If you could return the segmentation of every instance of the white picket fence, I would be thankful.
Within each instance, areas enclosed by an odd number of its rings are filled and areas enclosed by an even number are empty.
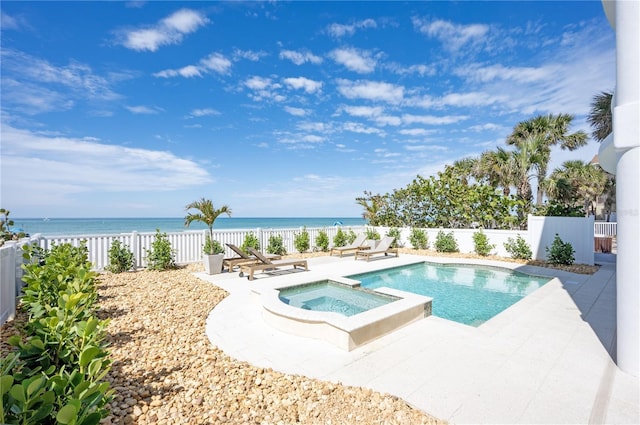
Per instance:
[[[606,236],[615,237],[617,234],[617,222],[611,222],[595,221],[594,224],[594,236]]]
[[[22,256],[24,245],[37,244],[39,239],[39,234],[29,238],[25,238],[19,241],[15,241],[5,242],[0,248],[0,325],[14,317],[16,312],[17,298],[20,295],[23,284],[22,280],[23,272],[22,268],[23,260]]]

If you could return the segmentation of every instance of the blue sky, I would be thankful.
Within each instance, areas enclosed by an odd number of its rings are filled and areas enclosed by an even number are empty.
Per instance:
[[[1,2],[1,206],[10,210],[13,217],[182,217],[186,203],[202,197],[230,206],[235,217],[306,216],[359,216],[362,210],[354,201],[365,190],[383,193],[406,185],[418,174],[428,177],[453,161],[501,146],[515,124],[543,113],[572,113],[576,117],[573,129],[591,132],[585,120],[593,95],[615,88],[615,35],[607,23],[600,1],[471,2]],[[567,159],[591,160],[599,146],[595,141],[575,152],[553,151],[550,171]]]

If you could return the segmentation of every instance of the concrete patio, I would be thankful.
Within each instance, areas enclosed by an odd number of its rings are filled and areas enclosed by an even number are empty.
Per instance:
[[[253,283],[233,272],[216,275],[196,274],[201,278],[227,290],[231,294],[214,308],[207,321],[207,334],[212,343],[234,358],[287,373],[369,388],[396,395],[417,408],[452,423],[462,423],[640,424],[640,395],[638,379],[619,370],[615,364],[616,324],[616,286],[615,263],[615,255],[596,255],[596,263],[603,265],[595,275],[582,275],[510,263],[484,262],[534,274],[558,277],[480,327],[474,328],[432,316],[418,321],[350,352],[343,351],[325,342],[293,336],[274,329],[262,320],[261,306],[251,297],[251,287],[345,275],[406,264],[420,260],[439,262],[480,262],[466,259],[403,255],[369,262],[354,261],[353,256],[309,258],[310,272],[283,272],[276,275],[259,274]]]

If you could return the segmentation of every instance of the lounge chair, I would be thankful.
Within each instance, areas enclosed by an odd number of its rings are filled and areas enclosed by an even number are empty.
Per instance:
[[[282,267],[291,266],[295,269],[299,266],[305,268],[303,269],[308,270],[307,259],[292,259],[276,260],[272,261],[256,250],[252,248],[248,248],[251,253],[259,260],[259,263],[247,264],[240,264],[240,277],[248,273],[248,280],[253,280],[254,273],[257,271],[276,270]]]
[[[356,238],[352,243],[346,246],[338,247],[333,247],[330,252],[331,257],[335,252],[340,254],[341,258],[345,252],[354,251],[360,250],[367,249],[369,248],[364,244],[366,240],[366,234],[359,234]]]
[[[395,239],[395,238],[387,236],[383,237],[375,248],[366,250],[360,250],[356,251],[355,256],[356,261],[359,257],[363,257],[367,259],[367,262],[373,256],[379,254],[384,254],[386,257],[389,254],[393,254],[398,258],[398,249],[391,247]]]
[[[255,256],[251,256],[247,254],[240,248],[233,244],[227,243],[226,245],[238,255],[234,257],[223,259],[223,270],[226,266],[229,272],[232,272],[235,267],[245,264],[255,264],[260,262]],[[281,258],[281,256],[276,254],[265,254],[265,257],[271,260],[277,260]]]

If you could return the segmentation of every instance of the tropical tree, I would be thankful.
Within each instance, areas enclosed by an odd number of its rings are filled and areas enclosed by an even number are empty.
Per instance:
[[[502,187],[503,195],[509,196],[511,192],[511,186],[514,185],[514,174],[512,168],[513,164],[510,152],[502,148],[499,148],[495,151],[487,151],[483,152],[477,162],[475,171],[476,177],[485,181],[492,187]]]
[[[377,216],[384,204],[384,197],[378,194],[374,195],[373,196],[372,192],[364,191],[365,196],[356,198],[356,203],[363,207],[364,209],[362,216],[367,222],[369,224],[374,225],[378,225],[377,220]]]
[[[603,91],[593,97],[590,112],[587,117],[587,120],[593,129],[591,134],[593,138],[599,142],[601,142],[613,131],[612,122],[612,115],[611,108],[613,93]]]
[[[544,184],[550,159],[552,146],[559,145],[562,149],[566,149],[571,151],[583,146],[587,143],[587,134],[581,130],[573,133],[569,133],[569,129],[575,116],[567,114],[548,115],[539,115],[529,120],[518,123],[511,134],[507,139],[507,144],[518,147],[526,141],[531,144],[532,139],[536,139],[535,144],[537,146],[536,157],[534,164],[536,172],[538,186],[536,200],[537,205],[542,205],[544,196]]]
[[[197,221],[204,223],[208,228],[208,235],[210,240],[213,240],[213,226],[216,219],[222,214],[226,214],[231,217],[232,210],[226,204],[217,209],[213,205],[212,201],[203,197],[199,200],[189,203],[185,208],[188,213],[185,217],[185,227],[189,227],[192,222]],[[192,209],[199,211],[196,214],[188,211]]]
[[[578,160],[572,160],[563,162],[561,167],[554,170],[546,183],[546,188],[551,199],[573,206],[581,205],[584,210],[585,216],[595,213],[593,206],[597,200],[597,198],[605,192],[609,183],[608,176],[600,166],[595,164],[591,164]]]

